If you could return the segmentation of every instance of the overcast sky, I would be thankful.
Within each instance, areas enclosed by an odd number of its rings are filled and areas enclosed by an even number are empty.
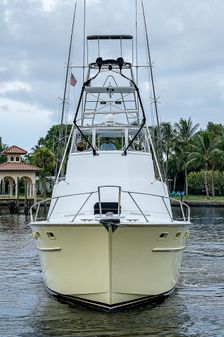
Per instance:
[[[1,23],[0,38],[0,136],[5,144],[11,145],[15,144],[29,150],[36,145],[39,137],[44,136],[49,128],[60,120],[60,101],[57,97],[62,97],[63,93],[65,70],[64,66],[66,62],[72,16],[75,0],[0,0],[0,19]],[[224,0],[147,0],[145,3],[147,19],[150,36],[150,41],[157,95],[161,97],[159,107],[161,120],[175,122],[182,118],[187,119],[191,116],[194,123],[199,123],[203,129],[209,121],[224,124],[224,49],[223,44],[224,22]],[[134,33],[134,10],[135,0],[87,0],[87,34]],[[74,42],[73,63],[80,63],[80,53],[83,41],[82,34],[82,0],[78,0]],[[81,76],[77,73],[78,84],[75,89],[75,96],[79,95],[81,80]],[[139,42],[140,50],[144,50],[143,44],[144,40],[140,33]]]

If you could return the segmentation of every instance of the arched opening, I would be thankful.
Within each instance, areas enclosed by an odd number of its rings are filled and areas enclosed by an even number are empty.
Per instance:
[[[19,178],[19,195],[23,197],[25,198],[23,199],[29,199],[34,197],[34,183],[33,183],[31,178],[26,176]]]
[[[16,193],[16,187],[15,180],[11,177],[10,176],[6,176],[1,180],[0,187],[0,195],[11,197],[14,197]]]

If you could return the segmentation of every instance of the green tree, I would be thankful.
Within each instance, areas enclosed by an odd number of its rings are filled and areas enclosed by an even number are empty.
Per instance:
[[[161,131],[158,126],[150,126],[149,129],[155,152],[157,158],[161,173],[164,179],[165,177],[165,171],[163,157],[162,139],[160,138],[161,136]],[[159,173],[156,165],[154,165],[155,173],[155,174],[157,178],[159,177]]]
[[[0,136],[0,164],[5,162],[6,160],[6,155],[2,154],[2,150],[3,152],[7,147],[7,145],[2,143],[2,139]]]
[[[201,195],[204,190],[204,180],[205,170],[201,170],[197,172],[193,171],[188,174],[189,189],[191,193]],[[224,178],[223,173],[217,170],[213,172],[211,171],[213,170],[208,170],[207,174],[208,180],[209,191],[211,192],[211,190],[210,185],[211,187],[214,180],[214,187],[217,192],[218,196],[219,195],[223,194],[224,190]]]
[[[209,122],[207,126],[207,130],[209,133],[210,137],[212,141],[218,141],[216,140],[220,139],[220,147],[223,151],[224,154],[224,129],[222,125],[220,124],[215,124],[211,122]],[[224,157],[218,153],[216,153],[215,155],[214,153],[213,159],[211,164],[212,172],[212,193],[213,197],[215,194],[214,175],[215,170],[218,169],[223,170],[224,168],[223,164],[224,160]]]
[[[217,136],[223,137],[224,135],[224,129],[222,125],[221,124],[217,124],[210,122],[209,122],[207,126],[207,130],[209,133],[212,139],[219,137]]]
[[[39,177],[42,184],[43,189],[42,190],[42,194],[45,199],[46,195],[46,177],[48,176],[52,176],[54,173],[55,161],[55,157],[52,151],[46,147],[42,146],[42,147],[35,148],[37,149],[30,155],[29,159],[31,163],[32,164],[42,168],[42,170],[39,174]]]
[[[40,148],[46,148],[50,150],[54,157],[54,165],[55,165],[52,171],[52,175],[55,175],[57,170],[58,170],[61,162],[68,138],[69,135],[71,131],[72,125],[68,124],[70,125],[55,125],[50,128],[47,133],[45,137],[41,137],[38,142],[38,143],[32,150],[31,157],[33,152],[34,153]],[[59,141],[59,133],[61,138]],[[63,171],[66,164],[66,162],[64,166],[63,167]],[[61,132],[59,132],[59,131],[61,127]]]
[[[209,164],[213,162],[214,158],[218,155],[223,155],[223,151],[219,148],[221,140],[219,138],[217,139],[212,139],[208,131],[204,131],[197,135],[197,137],[195,140],[195,144],[192,144],[192,151],[188,156],[188,163],[192,163],[193,162],[197,163],[197,165],[203,164],[204,166],[204,184],[207,198],[209,198],[208,176],[208,172]]]
[[[187,181],[188,173],[188,163],[187,159],[190,152],[190,148],[192,143],[193,138],[196,134],[199,127],[199,123],[194,125],[191,119],[185,120],[181,118],[179,122],[175,123],[175,127],[177,134],[177,147],[181,149],[179,152],[181,156],[182,157],[178,159],[181,163],[182,169],[184,172],[185,188],[185,192],[187,196],[188,194],[188,179]]]
[[[169,180],[168,179],[168,175],[170,163],[169,162],[171,156],[174,152],[176,137],[176,131],[171,124],[172,123],[162,123],[161,125],[161,129],[162,147],[165,158],[165,181]]]
[[[39,140],[37,145],[35,149],[43,146],[51,150],[51,152],[55,155],[55,159],[56,159],[58,154],[59,138],[59,129],[62,128],[61,136],[62,138],[61,139],[62,147],[61,145],[62,150],[64,148],[68,138],[69,134],[71,130],[72,125],[53,125],[48,131],[45,137],[41,137]]]
[[[193,171],[188,174],[188,179],[189,189],[190,193],[201,195],[204,189],[204,171],[202,170],[198,172]]]

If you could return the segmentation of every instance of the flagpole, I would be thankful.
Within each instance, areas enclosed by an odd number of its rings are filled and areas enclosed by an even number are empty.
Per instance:
[[[62,103],[62,109],[60,122],[59,131],[59,136],[58,149],[56,166],[55,171],[55,176],[57,176],[59,169],[60,164],[62,157],[62,142],[64,130],[64,120],[65,110],[66,98],[68,82],[69,71],[70,67],[70,63],[72,48],[73,37],[75,20],[76,16],[77,0],[74,7],[73,18],[72,23],[70,40],[69,47],[68,57],[66,65],[66,72],[65,81],[63,98]]]

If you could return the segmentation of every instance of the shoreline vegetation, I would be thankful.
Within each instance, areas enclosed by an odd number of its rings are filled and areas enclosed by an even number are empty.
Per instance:
[[[151,135],[159,162],[164,164],[161,166],[164,179],[168,184],[168,188],[170,192],[170,196],[191,204],[222,204],[224,201],[224,125],[209,122],[205,129],[200,128],[200,124],[193,124],[191,117],[187,120],[182,118],[177,122],[173,124],[169,122],[161,123],[159,129],[155,126],[149,126],[149,130]],[[39,180],[43,187],[39,194],[39,197],[44,197],[51,194],[52,183],[49,190],[45,187],[49,184],[49,179],[54,177],[59,162],[57,158],[60,158],[58,151],[59,135],[64,135],[60,139],[67,140],[71,129],[71,125],[54,125],[48,131],[45,137],[41,137],[36,145],[27,156],[25,160],[29,163],[42,168],[42,170],[39,174]],[[0,162],[4,162],[7,159],[2,155],[0,158]],[[7,146],[0,143],[0,150],[3,150]],[[62,151],[65,146],[65,141],[61,146]]]
[[[201,207],[205,206],[210,207],[224,207],[224,196],[221,196],[209,197],[209,200],[206,196],[198,195],[187,195],[189,196],[184,196],[182,199],[182,201],[192,207]],[[174,199],[181,201],[181,197],[176,196]],[[175,204],[175,202],[172,203]]]

